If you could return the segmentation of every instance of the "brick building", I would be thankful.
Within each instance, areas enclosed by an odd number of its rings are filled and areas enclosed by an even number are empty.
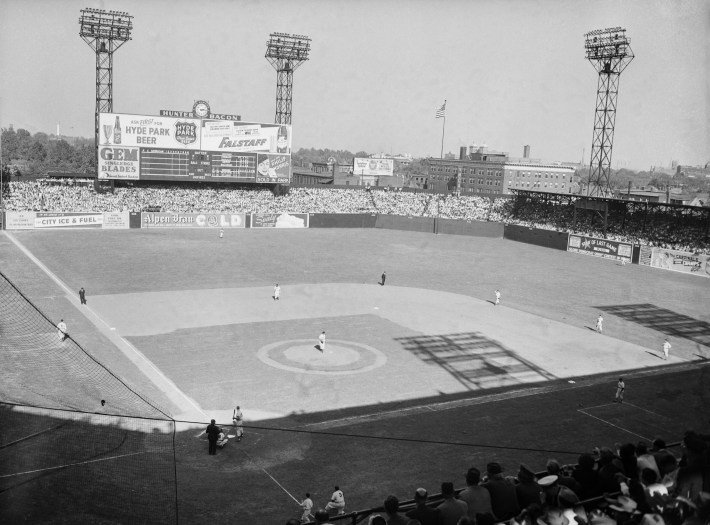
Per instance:
[[[430,158],[423,161],[427,171],[427,188],[442,192],[451,191],[474,194],[510,194],[512,189],[521,189],[553,193],[575,193],[577,189],[574,179],[574,167],[557,163],[546,163],[526,157],[518,159],[509,158],[508,153],[489,151],[482,147],[467,154],[465,148],[462,148],[458,159],[442,159]],[[524,153],[529,154],[527,146]]]

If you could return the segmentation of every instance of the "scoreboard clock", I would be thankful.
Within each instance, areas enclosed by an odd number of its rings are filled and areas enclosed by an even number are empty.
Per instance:
[[[210,114],[210,108],[209,103],[203,100],[199,100],[194,103],[193,108],[193,112],[196,117],[201,118],[207,118]]]

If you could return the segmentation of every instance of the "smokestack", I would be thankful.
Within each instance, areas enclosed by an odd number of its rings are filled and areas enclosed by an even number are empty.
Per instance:
[[[524,145],[524,147],[523,158],[527,159],[530,158],[530,146],[528,145]]]
[[[465,160],[467,156],[467,147],[465,146],[461,146],[460,149],[460,155],[459,160]]]

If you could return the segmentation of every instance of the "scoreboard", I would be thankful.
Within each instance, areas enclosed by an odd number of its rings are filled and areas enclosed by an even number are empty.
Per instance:
[[[100,113],[99,160],[98,178],[106,180],[196,180],[247,183],[289,183],[291,172],[291,127],[287,125],[201,119],[161,117],[109,113]]]

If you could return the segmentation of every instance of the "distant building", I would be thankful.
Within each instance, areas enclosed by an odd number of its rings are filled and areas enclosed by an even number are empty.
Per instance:
[[[696,167],[688,166],[678,165],[676,169],[676,174],[682,176],[701,179],[702,178],[710,178],[710,163],[707,163],[704,167],[700,166],[694,166]]]
[[[476,149],[472,148],[464,158],[463,148],[458,159],[444,159],[428,158],[423,163],[427,170],[427,187],[441,192],[454,191],[471,194],[511,194],[514,189],[526,190],[542,192],[571,194],[576,192],[577,186],[574,182],[574,168],[557,163],[545,163],[525,157],[521,159],[510,159],[507,153],[491,151],[482,146]],[[529,146],[524,152],[529,155]]]

